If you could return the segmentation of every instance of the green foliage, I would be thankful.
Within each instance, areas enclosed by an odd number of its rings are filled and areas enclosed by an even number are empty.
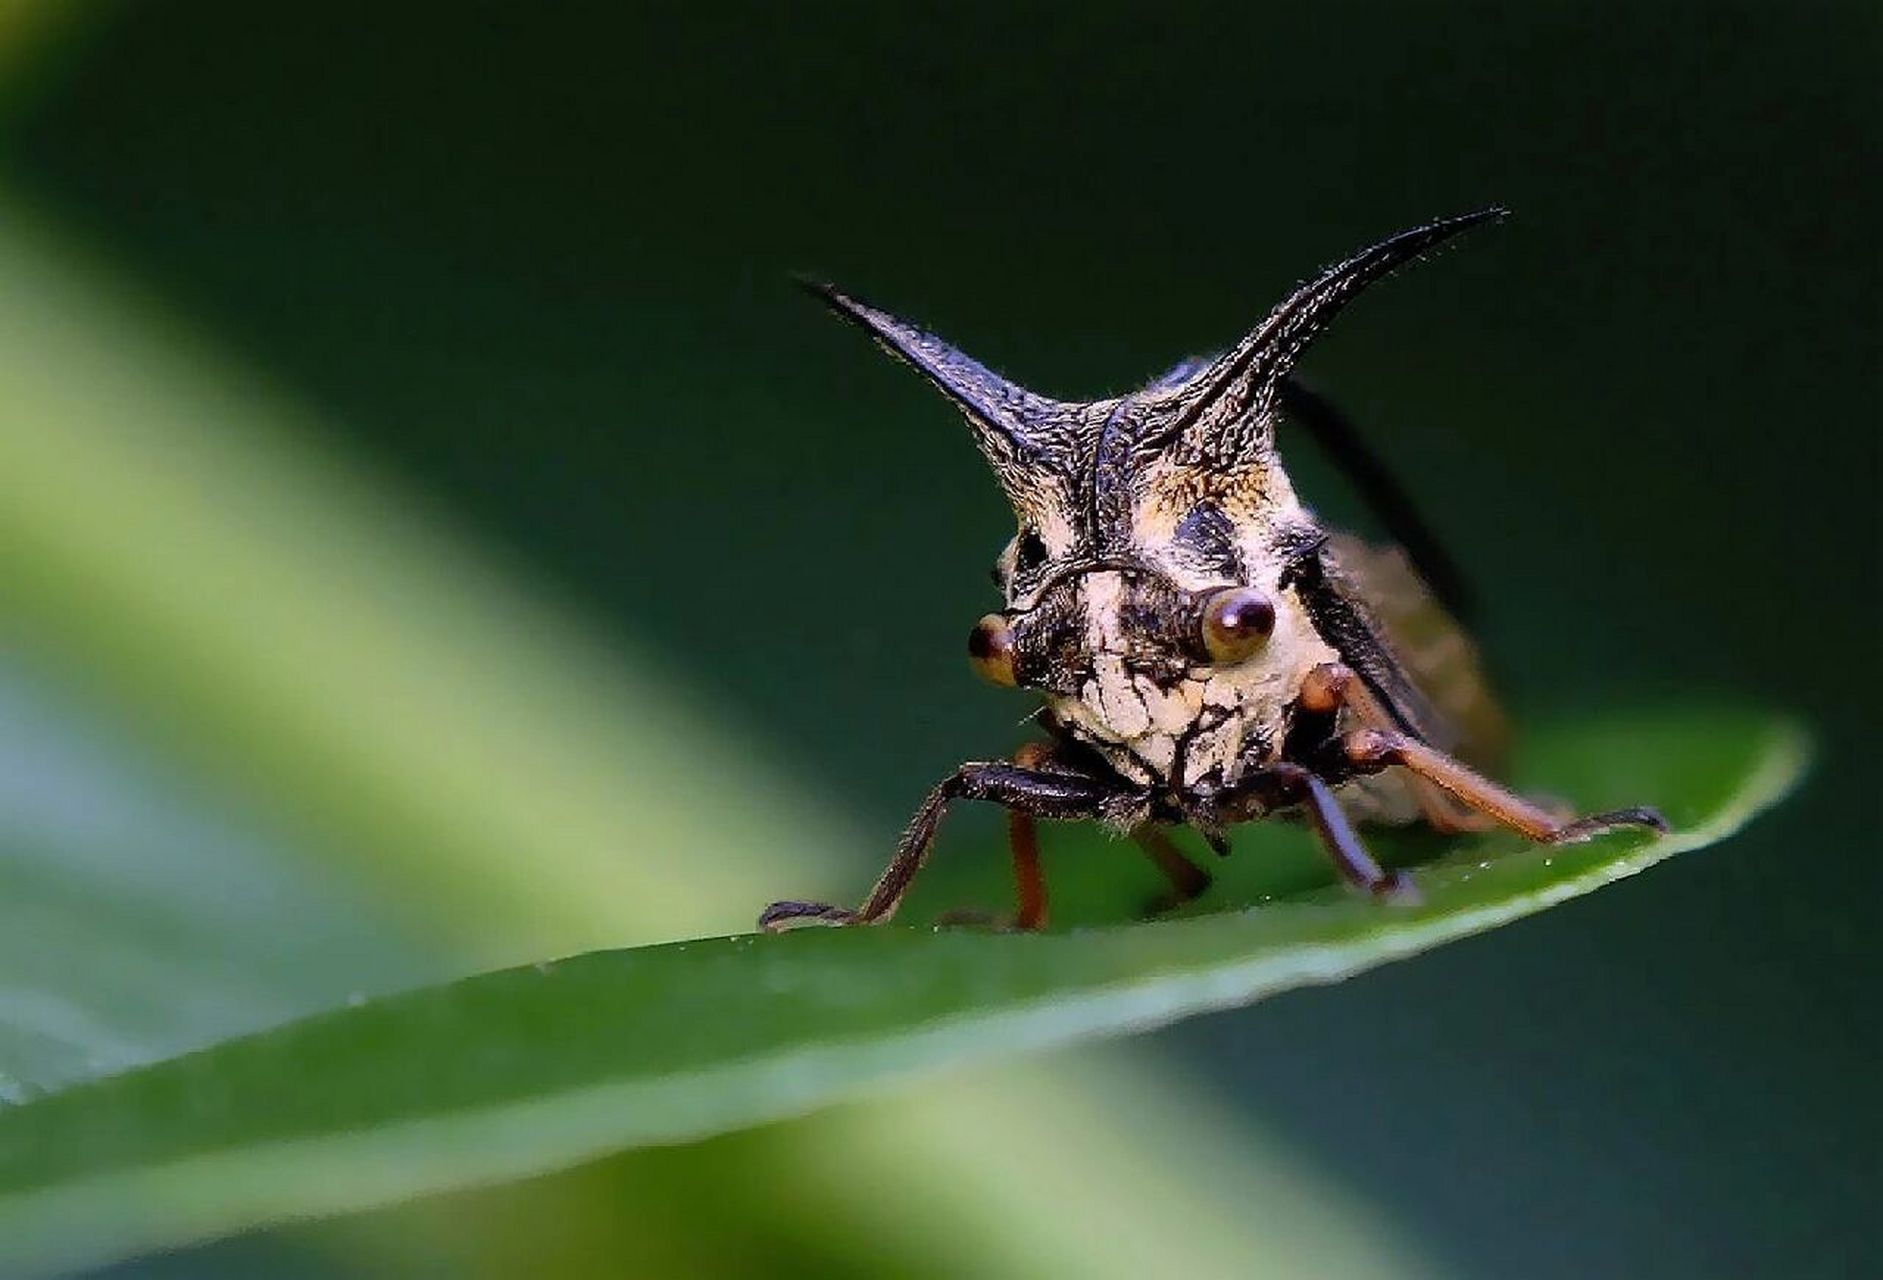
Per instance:
[[[1387,907],[1322,886],[1274,894],[1256,879],[1237,891],[1253,895],[1180,920],[1020,936],[914,926],[717,939],[588,954],[367,1001],[58,1094],[0,1116],[0,1236],[14,1263],[93,1261],[282,1219],[350,1208],[550,1169],[629,1146],[679,1141],[803,1112],[869,1086],[958,1063],[1143,1028],[1307,984],[1328,982],[1527,915],[1728,835],[1791,787],[1808,755],[1799,731],[1752,715],[1712,712],[1643,716],[1540,734],[1527,771],[1589,807],[1645,799],[1662,804],[1677,830],[1661,840],[1632,833],[1565,848],[1528,847],[1501,836],[1458,842],[1416,872],[1423,905]],[[1271,825],[1237,859],[1261,868],[1265,846],[1302,845],[1302,835]]]

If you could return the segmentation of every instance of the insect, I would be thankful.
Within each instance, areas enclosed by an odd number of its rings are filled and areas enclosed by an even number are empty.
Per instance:
[[[883,922],[893,915],[930,851],[946,809],[957,800],[991,801],[1007,809],[1017,900],[1012,927],[1035,930],[1047,921],[1036,820],[1095,819],[1134,839],[1171,881],[1167,904],[1195,898],[1211,880],[1172,840],[1172,829],[1190,827],[1221,855],[1231,826],[1279,813],[1303,816],[1346,882],[1386,899],[1414,897],[1409,879],[1379,866],[1356,836],[1355,822],[1426,823],[1444,832],[1506,826],[1537,842],[1567,842],[1626,827],[1667,828],[1657,811],[1641,806],[1575,818],[1499,786],[1477,769],[1494,759],[1500,724],[1467,640],[1435,596],[1457,603],[1456,576],[1401,494],[1336,411],[1291,376],[1303,349],[1364,288],[1458,233],[1503,214],[1492,209],[1417,226],[1365,249],[1300,286],[1235,346],[1213,358],[1185,362],[1131,395],[1082,403],[1054,400],[1009,382],[934,336],[828,285],[807,286],[937,387],[960,410],[1014,510],[1018,526],[994,570],[1005,604],[975,624],[967,642],[972,668],[994,684],[1035,689],[1044,703],[1034,719],[1045,736],[1007,759],[964,763],[934,787],[915,812],[887,868],[858,908],[784,900],[763,911],[761,928]],[[1413,560],[1328,530],[1303,506],[1277,456],[1276,425],[1284,418],[1309,428],[1367,496]]]

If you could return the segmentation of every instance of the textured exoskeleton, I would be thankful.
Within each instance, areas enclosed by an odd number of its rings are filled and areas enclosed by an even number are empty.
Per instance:
[[[1305,815],[1348,881],[1384,896],[1410,897],[1410,883],[1370,859],[1349,820],[1427,821],[1447,830],[1498,822],[1537,840],[1579,839],[1619,825],[1663,826],[1645,807],[1570,820],[1504,790],[1472,768],[1490,764],[1501,725],[1466,641],[1404,558],[1328,532],[1301,502],[1276,454],[1276,423],[1285,414],[1312,429],[1351,470],[1438,587],[1453,579],[1437,548],[1337,414],[1290,377],[1302,349],[1360,289],[1496,210],[1430,223],[1371,246],[1302,285],[1237,345],[1212,359],[1186,362],[1133,394],[1079,404],[1046,398],[1007,381],[932,335],[827,285],[812,289],[946,394],[962,412],[1017,516],[1018,530],[997,561],[1004,608],[982,619],[969,638],[974,667],[994,682],[1038,690],[1046,739],[1009,760],[968,763],[944,780],[919,808],[882,880],[856,910],[793,900],[772,905],[760,924],[879,922],[891,916],[928,851],[947,803],[958,798],[990,799],[1009,808],[1020,903],[1013,923],[1038,928],[1046,918],[1033,818],[1094,818],[1134,835],[1170,877],[1178,900],[1201,892],[1209,877],[1176,850],[1163,828],[1189,825],[1224,852],[1226,827],[1285,809]]]

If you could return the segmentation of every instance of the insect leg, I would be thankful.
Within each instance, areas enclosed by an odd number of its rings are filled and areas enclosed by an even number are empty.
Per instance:
[[[1152,900],[1145,912],[1149,915],[1155,915],[1192,901],[1208,889],[1212,881],[1211,874],[1191,861],[1163,829],[1147,823],[1132,829],[1131,838],[1170,881],[1170,891]]]
[[[1349,709],[1364,726],[1392,732],[1392,720],[1351,668],[1344,664],[1329,662],[1313,667],[1303,680],[1289,734],[1286,756],[1299,759],[1322,753],[1326,744],[1333,740],[1342,709]],[[1496,819],[1468,807],[1433,782],[1415,775],[1411,788],[1426,824],[1444,835],[1488,830],[1498,825]]]
[[[1005,761],[966,763],[935,787],[922,802],[900,840],[895,854],[864,902],[854,910],[819,903],[787,901],[772,904],[760,915],[759,926],[771,932],[798,923],[846,924],[883,922],[893,915],[928,856],[941,821],[950,803],[962,799],[993,801],[1030,817],[1069,818],[1104,818],[1112,804],[1129,795],[1116,783],[1081,773],[1026,767]],[[1024,854],[1016,846],[1016,873],[1024,879]]]
[[[1011,926],[1019,930],[1036,930],[1045,927],[1048,911],[1047,891],[1041,868],[1037,822],[1032,812],[1010,807],[1006,815],[1009,842],[1015,883],[1016,907]],[[1038,742],[1025,744],[1013,756],[1014,763],[1023,768],[1036,769],[1050,760],[1052,749]]]
[[[1386,870],[1369,854],[1325,781],[1311,770],[1290,762],[1279,762],[1265,767],[1245,780],[1242,789],[1269,810],[1297,805],[1303,810],[1337,870],[1347,882],[1378,897],[1416,898],[1410,879],[1398,872]]]
[[[1016,809],[1009,809],[1006,816],[1016,889],[1016,907],[1011,926],[1019,930],[1036,930],[1045,927],[1048,907],[1046,888],[1041,868],[1037,823],[1032,814]]]
[[[1620,827],[1641,827],[1664,833],[1670,828],[1658,810],[1643,806],[1618,809],[1568,821],[1494,783],[1453,758],[1425,744],[1396,733],[1374,729],[1360,729],[1344,735],[1340,745],[1347,762],[1358,773],[1373,773],[1398,764],[1475,810],[1537,842],[1559,843],[1592,837]]]
[[[1041,865],[1037,822],[1031,813],[1010,807],[1005,814],[1015,885],[1016,905],[1013,915],[1004,919],[994,913],[972,908],[951,909],[937,918],[937,923],[943,925],[988,925],[1023,931],[1034,931],[1045,927],[1048,913],[1047,891]]]

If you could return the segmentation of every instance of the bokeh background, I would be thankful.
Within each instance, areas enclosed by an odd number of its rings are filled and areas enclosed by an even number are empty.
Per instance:
[[[8,6],[0,119],[0,887],[13,905],[0,980],[44,1080],[137,1060],[363,992],[578,947],[741,929],[770,895],[853,891],[927,785],[959,759],[1010,747],[1020,704],[969,682],[960,650],[1008,518],[949,408],[791,290],[791,271],[821,273],[931,324],[995,366],[1053,394],[1107,394],[1240,333],[1313,267],[1411,222],[1498,202],[1516,216],[1367,296],[1309,358],[1307,375],[1347,405],[1418,496],[1478,587],[1482,636],[1521,715],[1720,695],[1800,713],[1823,742],[1809,791],[1740,840],[1564,910],[1356,981],[1043,1063],[970,1075],[787,1126],[129,1264],[115,1274],[903,1274],[1852,1275],[1875,1270],[1878,617],[1878,18],[1873,5],[310,5]],[[986,822],[952,828],[961,885],[998,891]],[[1320,506],[1364,523],[1311,449],[1290,456]]]

